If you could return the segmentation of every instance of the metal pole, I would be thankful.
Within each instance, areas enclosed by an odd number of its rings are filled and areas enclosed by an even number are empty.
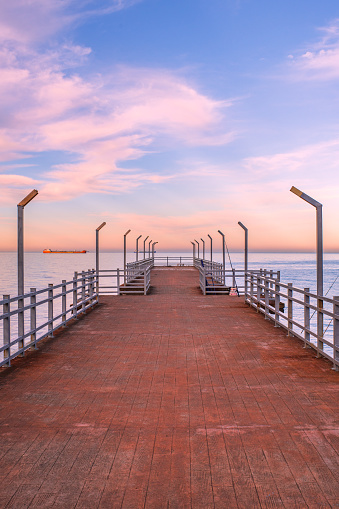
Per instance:
[[[154,259],[154,248],[155,244],[159,243],[157,242],[153,242],[152,245],[152,256]]]
[[[197,243],[198,249],[198,256],[196,257],[200,258],[199,251],[200,246],[198,241],[195,239],[193,240]]]
[[[151,250],[150,245],[151,247],[152,238],[149,242],[149,250],[148,248],[149,254],[149,259],[151,256]]]
[[[323,349],[323,342],[320,340],[323,336],[323,311],[322,313],[323,305],[323,236],[322,213],[322,204],[293,186],[289,190],[316,208],[316,233],[317,255],[317,294],[318,300],[317,323],[318,348]]]
[[[223,275],[224,284],[224,286],[226,281],[225,266],[225,237],[224,233],[222,233],[219,229],[218,232],[222,237],[223,255],[223,271],[224,277]]]
[[[210,249],[211,263],[213,262],[212,247],[212,238],[208,233],[208,237],[210,238]]]
[[[193,264],[194,266],[195,254],[196,246],[194,242],[191,241],[191,243],[193,247]]]
[[[124,235],[124,285],[126,285],[126,280],[127,262],[126,243],[126,237],[131,230],[129,229]]]
[[[245,241],[244,260],[244,270],[245,274],[244,278],[245,294],[246,296],[247,294],[247,281],[248,261],[248,229],[243,223],[239,221],[238,224],[244,231],[245,233]]]
[[[143,236],[141,235],[140,234],[138,238],[137,236],[136,243],[136,261],[138,261],[138,243],[139,239]]]
[[[144,240],[144,260],[146,257],[146,250],[145,245],[146,241],[149,237],[148,235]]]
[[[100,226],[96,228],[96,292],[98,295],[99,291],[99,232],[106,224],[106,222],[102,222]]]
[[[203,242],[203,260],[205,260],[205,242],[201,237],[201,241]]]
[[[18,242],[17,249],[18,277],[18,295],[20,296],[24,294],[24,207],[19,205],[17,206],[18,218],[18,222],[17,226],[18,230],[17,235],[17,240]]]

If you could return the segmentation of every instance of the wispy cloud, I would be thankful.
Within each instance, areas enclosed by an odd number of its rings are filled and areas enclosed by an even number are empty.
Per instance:
[[[305,80],[315,80],[322,81],[335,79],[339,79],[339,20],[337,19],[327,26],[319,29],[323,36],[319,40],[293,55],[289,55],[290,67],[294,79]]]

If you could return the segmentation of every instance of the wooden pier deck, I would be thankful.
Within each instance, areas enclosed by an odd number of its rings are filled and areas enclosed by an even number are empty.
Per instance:
[[[0,375],[0,421],[1,437],[0,460],[0,508],[6,508],[165,508],[322,508],[339,507],[339,431],[338,426],[339,376],[325,359],[316,359],[313,352],[248,308],[239,297],[201,295],[197,272],[190,267],[166,269],[157,268],[152,271],[152,290],[149,296],[104,297],[97,308],[53,339],[46,341],[38,350],[16,361]]]

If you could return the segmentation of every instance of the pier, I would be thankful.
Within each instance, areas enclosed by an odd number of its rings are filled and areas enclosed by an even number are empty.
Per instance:
[[[81,286],[84,313],[66,314],[66,284],[63,291],[63,327],[51,328],[35,350],[29,349],[23,357],[17,357],[0,373],[1,483],[0,507],[13,508],[180,508],[327,508],[338,507],[339,493],[339,377],[326,355],[316,357],[318,345],[308,349],[310,329],[306,329],[303,341],[291,332],[295,326],[292,311],[293,296],[289,287],[285,326],[276,327],[282,320],[279,309],[280,280],[270,274],[248,275],[246,303],[244,297],[203,291],[202,268],[181,264],[143,269],[147,288],[140,294],[101,295],[97,304],[92,273],[89,292]],[[139,277],[131,268],[123,284],[120,273],[114,275],[116,292]],[[73,282],[73,310],[78,311],[79,303]],[[310,318],[310,299],[306,300],[306,317]]]

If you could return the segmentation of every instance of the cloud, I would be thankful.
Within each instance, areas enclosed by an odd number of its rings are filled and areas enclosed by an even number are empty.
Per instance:
[[[318,29],[324,34],[319,41],[311,45],[306,49],[300,51],[295,55],[288,55],[290,61],[289,65],[292,72],[292,76],[296,79],[301,80],[308,80],[325,81],[339,78],[339,20],[334,20],[329,26]]]

